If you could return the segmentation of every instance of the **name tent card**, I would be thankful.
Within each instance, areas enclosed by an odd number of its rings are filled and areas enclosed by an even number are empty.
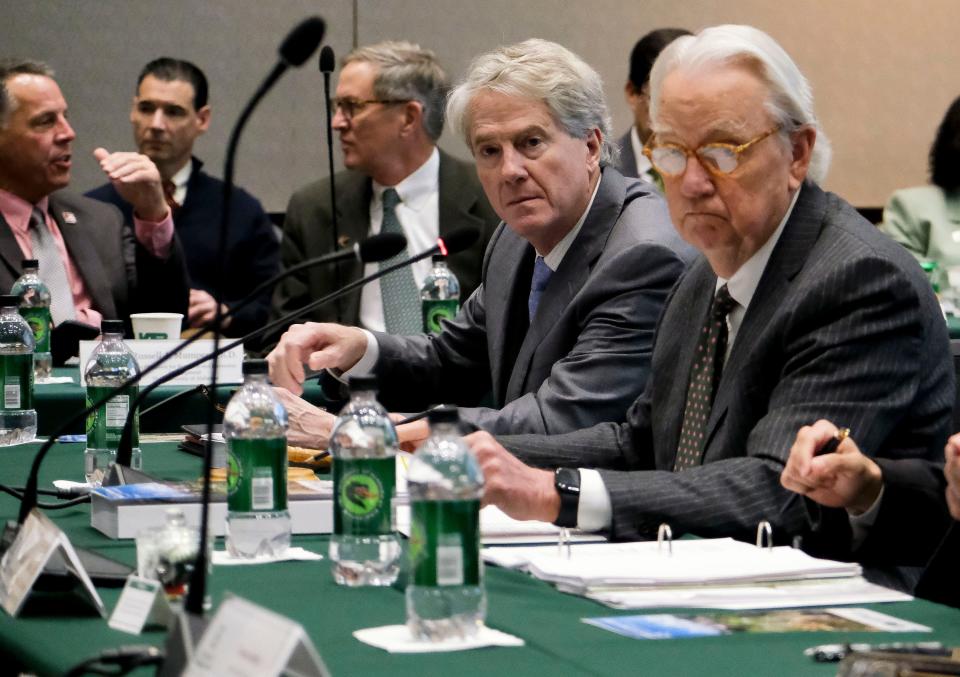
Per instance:
[[[146,376],[141,382],[142,386],[149,385],[175,370],[201,358],[211,355],[213,351],[213,341],[209,339],[201,339],[196,341]],[[133,353],[141,370],[145,370],[180,344],[181,340],[128,340],[123,341]],[[220,355],[218,359],[217,380],[218,384],[242,384],[243,345],[239,345]],[[175,386],[193,386],[210,383],[211,370],[209,362],[205,362],[170,380],[166,385]],[[85,387],[84,369],[94,348],[98,345],[100,341],[81,341],[79,354],[80,372],[80,385]]]
[[[109,627],[132,634],[140,634],[146,625],[167,626],[172,619],[173,614],[160,581],[147,579],[131,574],[128,578],[117,604],[108,622]]]
[[[184,673],[188,677],[212,677],[224,675],[270,675],[293,674],[303,677],[328,677],[330,673],[301,625],[283,616],[236,596],[230,596],[222,603],[203,635]]]
[[[106,616],[104,605],[66,534],[41,512],[35,508],[21,527],[17,536],[0,561],[0,604],[10,616],[15,617],[19,614],[33,589],[38,578],[48,563],[62,564],[67,576],[76,579],[80,584],[81,597],[90,602],[102,616]]]

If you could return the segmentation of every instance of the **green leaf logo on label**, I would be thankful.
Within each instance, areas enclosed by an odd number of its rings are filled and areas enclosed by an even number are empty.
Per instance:
[[[354,518],[369,518],[376,515],[383,502],[383,490],[379,479],[374,475],[361,472],[355,472],[344,477],[341,485],[339,498],[341,507]]]
[[[242,468],[239,460],[233,452],[228,450],[227,465],[227,470],[226,474],[228,495],[232,494],[237,490],[242,473]]]

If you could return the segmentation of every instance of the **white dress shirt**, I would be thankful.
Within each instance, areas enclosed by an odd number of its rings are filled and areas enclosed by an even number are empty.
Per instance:
[[[173,198],[177,204],[182,206],[185,202],[187,194],[187,186],[192,173],[193,163],[191,159],[179,170],[170,179],[174,186],[174,191]]]
[[[630,136],[632,148],[636,159],[636,164],[637,176],[643,180],[651,183],[655,183],[652,171],[653,167],[651,162],[643,152],[644,144],[640,139],[636,126],[631,126]]]

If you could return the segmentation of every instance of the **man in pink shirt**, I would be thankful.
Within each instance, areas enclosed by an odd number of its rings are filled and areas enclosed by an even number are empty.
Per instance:
[[[164,311],[185,313],[189,291],[184,264],[156,166],[143,154],[95,149],[94,157],[118,191],[134,206],[133,224],[126,224],[120,212],[114,207],[61,190],[69,184],[75,134],[67,118],[67,105],[50,69],[42,63],[21,60],[1,60],[0,65],[0,290],[8,290],[20,275],[22,259],[39,258],[41,277],[51,289],[54,325],[75,321],[98,327],[103,318],[127,319],[131,312]]]

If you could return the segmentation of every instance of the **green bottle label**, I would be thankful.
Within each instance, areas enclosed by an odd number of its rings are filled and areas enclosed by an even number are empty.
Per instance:
[[[118,446],[131,404],[137,397],[139,390],[137,385],[126,387],[121,394],[116,395],[88,415],[86,423],[87,448],[116,450]],[[86,406],[88,407],[115,391],[115,388],[100,386],[87,386],[86,391]],[[133,449],[139,447],[139,411],[137,411],[132,420],[131,440]]]
[[[459,307],[459,302],[456,298],[446,300],[423,300],[422,304],[423,326],[424,332],[429,333],[439,334],[441,330],[440,321],[446,319],[453,319],[457,314]]]
[[[228,509],[233,512],[269,512],[287,510],[287,443],[284,437],[266,439],[229,439],[227,444],[228,450],[227,484],[228,502]]]
[[[34,336],[36,345],[35,350],[36,353],[43,353],[50,352],[50,332],[52,321],[50,310],[48,307],[32,307],[28,308],[20,308],[19,312],[30,327]]]
[[[366,536],[385,535],[393,532],[392,517],[392,503],[395,493],[396,462],[394,457],[380,458],[348,459],[335,458],[333,462],[334,496],[334,535]]]
[[[3,391],[2,411],[33,409],[33,353],[6,355],[0,356],[0,377],[2,377]]]
[[[411,532],[409,542],[409,552],[413,581],[416,586],[468,586],[480,584],[480,556],[479,500],[453,500],[449,501],[416,501],[411,503]]]

